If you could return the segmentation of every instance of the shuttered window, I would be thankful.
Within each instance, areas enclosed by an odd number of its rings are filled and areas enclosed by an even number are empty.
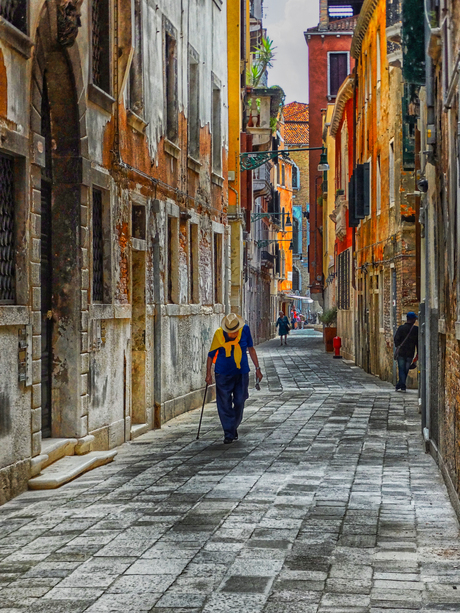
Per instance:
[[[336,96],[341,85],[347,76],[348,74],[348,53],[329,53],[328,60],[329,58],[329,95],[334,97]]]

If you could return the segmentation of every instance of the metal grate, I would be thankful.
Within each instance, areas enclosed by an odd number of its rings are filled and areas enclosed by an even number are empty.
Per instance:
[[[102,192],[93,188],[93,302],[103,302],[103,237],[102,214]]]
[[[0,16],[10,23],[22,32],[27,34],[27,4],[26,0],[0,0]]]
[[[338,255],[338,309],[348,310],[350,307],[350,264],[349,251],[347,250]]]
[[[14,218],[14,173],[13,160],[6,156],[0,154],[0,303],[14,303],[15,297],[15,263]]]
[[[93,0],[92,5],[92,69],[93,83],[99,87],[101,86],[101,77],[102,43],[101,20],[101,0]]]

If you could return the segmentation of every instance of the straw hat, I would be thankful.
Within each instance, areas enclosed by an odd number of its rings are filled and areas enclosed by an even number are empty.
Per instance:
[[[245,324],[244,320],[241,316],[231,313],[222,319],[221,326],[224,331],[231,334],[240,330]]]

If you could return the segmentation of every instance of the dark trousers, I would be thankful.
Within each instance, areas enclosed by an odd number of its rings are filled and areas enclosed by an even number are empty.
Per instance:
[[[216,382],[216,395],[217,407],[225,438],[234,439],[238,428],[242,420],[245,400],[248,399],[249,373],[230,375],[225,375],[217,373],[215,376]]]
[[[406,382],[409,371],[409,368],[412,362],[412,358],[398,357],[397,360],[398,365],[399,379],[395,389],[406,389]]]

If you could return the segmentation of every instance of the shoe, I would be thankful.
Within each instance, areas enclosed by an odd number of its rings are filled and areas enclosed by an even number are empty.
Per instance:
[[[231,444],[233,441],[233,439],[229,438],[224,438],[224,444]]]
[[[395,392],[396,391],[397,392],[406,393],[406,389],[396,388]]]
[[[233,440],[236,440],[234,441],[238,440],[238,433],[236,430],[235,435],[235,436]]]

